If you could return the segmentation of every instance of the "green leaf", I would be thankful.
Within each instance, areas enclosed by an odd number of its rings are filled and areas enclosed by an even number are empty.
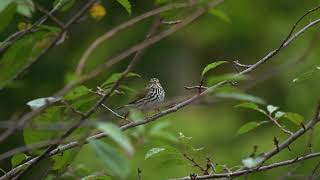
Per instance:
[[[262,113],[262,114],[267,115],[267,113],[263,110],[259,108],[257,104],[250,102],[246,102],[239,104],[234,107],[238,107],[245,108],[255,110]]]
[[[126,10],[129,14],[130,16],[132,14],[131,5],[131,3],[127,0],[117,0],[117,2],[121,4]]]
[[[148,151],[145,155],[145,159],[149,159],[151,157],[165,150],[165,148],[153,148],[149,150]]]
[[[304,73],[303,73],[294,79],[293,78],[293,83],[299,83],[305,81],[314,77],[318,77],[316,75],[320,74],[320,66],[316,66],[318,67],[313,68],[310,70]]]
[[[10,3],[9,5],[4,8],[4,9],[5,10],[0,10],[0,32],[1,32],[9,25],[11,21],[14,16],[16,9],[16,4],[14,3]],[[1,5],[0,8],[1,9]]]
[[[111,180],[113,179],[109,176],[105,175],[91,175],[81,178],[81,180]]]
[[[8,84],[29,66],[38,56],[44,49],[48,47],[53,39],[52,33],[50,33],[43,31],[40,31],[27,35],[17,41],[7,49],[5,53],[2,57],[0,61],[0,89],[4,88]]]
[[[302,124],[304,120],[304,117],[296,113],[289,112],[285,112],[284,116],[283,117],[287,118],[289,120],[293,123],[298,126],[301,126],[301,122]]]
[[[225,166],[223,165],[217,165],[213,168],[215,169],[215,173],[223,173],[225,169]]]
[[[42,25],[44,24],[36,26],[40,28],[40,29],[55,33],[58,33],[62,30],[58,27],[54,26]]]
[[[222,11],[217,9],[211,9],[207,12],[210,14],[219,18],[224,21],[228,23],[231,23],[231,21],[229,17]]]
[[[114,174],[122,178],[123,179],[127,177],[130,171],[128,161],[123,157],[115,150],[109,145],[104,143],[100,141],[95,140],[91,140],[90,143],[90,144],[96,153],[97,154],[97,158],[103,162],[108,170],[109,170],[111,174]]]
[[[22,15],[27,17],[30,18],[32,17],[32,13],[33,13],[35,9],[34,4],[32,0],[17,0],[17,12]]]
[[[164,130],[165,128],[169,127],[170,123],[171,122],[165,121],[161,122],[160,122],[154,125],[150,130],[150,135],[155,137],[159,137],[165,139],[175,142],[179,141],[178,140],[176,136]]]
[[[0,12],[1,12],[5,9],[6,9],[9,4],[13,2],[13,0],[1,0],[0,3]]]
[[[260,104],[265,104],[265,101],[261,98],[247,94],[243,93],[232,92],[234,93],[217,93],[216,96],[222,98],[226,98],[239,100],[244,101],[248,101]]]
[[[208,86],[212,86],[220,82],[225,81],[236,81],[247,80],[248,78],[248,76],[244,75],[237,74],[231,73],[232,74],[227,74],[216,76],[212,76],[208,78],[207,83]]]
[[[75,3],[77,1],[73,0],[55,0],[53,4],[53,5],[54,8],[58,8],[60,12],[61,11],[66,11],[70,9]]]
[[[210,64],[206,65],[206,66],[203,70],[201,76],[202,80],[204,76],[208,71],[209,71],[213,69],[222,64],[227,63],[229,62],[226,61],[218,61],[214,62]]]
[[[74,89],[68,93],[64,96],[64,99],[69,101],[74,100],[78,98],[88,94],[90,92],[88,88],[86,86],[80,85],[82,86],[79,86]]]
[[[114,83],[119,80],[122,75],[122,73],[115,73],[113,74],[100,86],[104,88],[105,87],[106,87],[111,84]],[[134,73],[129,72],[131,73],[128,73],[126,77],[128,78],[131,77],[140,77],[138,78],[142,77],[138,74]]]
[[[33,167],[30,171],[26,171],[28,172],[23,176],[23,180],[44,180],[49,173],[53,165],[53,159],[52,161],[49,157],[48,159],[44,159],[39,162],[34,166]]]
[[[24,141],[27,146],[30,145],[41,142],[49,140],[55,137],[57,137],[62,133],[60,129],[57,133],[57,131],[49,131],[46,129],[38,129],[34,128],[34,126],[38,126],[42,127],[46,126],[48,127],[52,126],[59,121],[62,121],[66,119],[63,113],[63,109],[62,107],[52,106],[46,110],[38,116],[31,120],[33,121],[27,125],[23,130],[24,137]]]
[[[275,113],[275,118],[278,119],[284,116],[286,114],[284,112],[278,111]]]
[[[132,155],[134,150],[132,145],[131,145],[130,141],[119,128],[119,127],[111,123],[98,123],[97,126],[97,128],[104,132],[106,134],[123,148],[130,154]]]
[[[267,111],[271,114],[280,108],[272,105],[268,105],[267,107]]]
[[[267,123],[269,121],[265,121],[259,122],[258,122],[253,121],[249,122],[240,127],[237,133],[239,135],[246,133],[258,127],[263,124]]]
[[[66,171],[68,166],[69,166],[76,157],[81,148],[80,147],[76,147],[76,148],[71,149],[63,152],[63,154],[58,154],[51,157],[54,161],[55,162],[53,166],[53,170],[58,171],[60,174]]]
[[[19,154],[15,154],[11,159],[11,163],[12,167],[16,167],[18,165],[26,159],[29,157],[23,153],[17,153]]]

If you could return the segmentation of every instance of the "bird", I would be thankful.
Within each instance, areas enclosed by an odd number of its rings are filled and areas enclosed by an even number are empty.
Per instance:
[[[124,107],[135,108],[139,110],[144,112],[153,109],[158,109],[159,105],[164,101],[165,97],[165,91],[161,85],[159,79],[155,78],[151,78],[148,85],[146,86],[144,94],[140,97],[124,106],[119,107],[116,109],[120,109]]]

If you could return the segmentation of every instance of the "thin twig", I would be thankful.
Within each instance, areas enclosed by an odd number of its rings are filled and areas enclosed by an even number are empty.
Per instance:
[[[206,173],[207,172],[205,168],[204,168],[191,157],[190,157],[185,153],[183,153],[183,156],[188,160],[193,163],[191,164],[195,167],[199,168],[201,172],[202,171],[204,173]]]
[[[257,172],[264,171],[275,168],[285,166],[296,163],[302,161],[320,156],[320,152],[316,152],[318,153],[314,153],[298,157],[293,159],[277,162],[273,163],[269,165],[262,166],[258,168],[252,169],[248,169],[230,172],[227,173],[215,174],[208,175],[198,176],[194,179],[199,180],[201,180],[219,178],[238,177],[242,175],[249,174]],[[190,180],[190,177],[187,176],[182,178],[172,179],[170,180]]]

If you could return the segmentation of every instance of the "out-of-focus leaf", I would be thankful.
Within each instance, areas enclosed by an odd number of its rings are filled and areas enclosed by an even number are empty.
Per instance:
[[[216,76],[212,76],[208,78],[207,83],[208,86],[212,86],[220,82],[225,81],[239,81],[248,79],[248,76],[244,75],[236,74],[231,73],[233,74],[227,74]]]
[[[284,116],[286,114],[284,112],[278,111],[275,113],[275,118],[278,119]]]
[[[167,168],[169,169],[173,167],[178,166],[185,165],[186,163],[183,159],[179,158],[168,158],[170,159],[165,159],[159,163],[160,164],[156,167],[161,168]]]
[[[69,101],[74,100],[78,98],[88,94],[90,92],[88,88],[86,86],[80,85],[82,86],[79,86],[74,89],[70,92],[65,95],[64,98],[64,99]]]
[[[272,105],[268,105],[267,108],[268,112],[271,114],[280,108]]]
[[[249,157],[242,160],[243,165],[247,168],[253,168],[260,164],[260,163],[264,161],[264,159],[265,158],[261,157],[252,158],[254,157]]]
[[[164,130],[164,129],[170,125],[171,124],[167,121],[162,121],[164,122],[160,122],[154,125],[150,130],[150,135],[154,137],[158,137],[169,140],[170,141],[177,142],[178,140],[176,136],[169,132]]]
[[[55,170],[59,172],[60,174],[67,170],[67,168],[72,162],[77,155],[80,149],[81,148],[74,148],[67,151],[64,151],[63,154],[58,154],[51,157],[54,161],[53,170]]]
[[[8,3],[8,7],[7,5],[2,11],[1,9],[1,5],[0,8],[0,32],[1,32],[8,26],[12,19],[15,13],[16,9],[16,4],[14,3],[10,3],[9,5]]]
[[[320,66],[316,66],[318,67],[313,68],[310,70],[304,73],[303,73],[294,79],[293,80],[292,82],[295,83],[299,83],[305,81],[314,77],[317,77],[314,75],[320,74]]]
[[[59,135],[60,134],[55,131],[49,131],[45,129],[38,129],[36,130],[32,127],[37,125],[42,126],[54,126],[55,122],[58,122],[59,120],[63,120],[63,108],[61,107],[54,106],[49,108],[42,113],[40,115],[33,119],[31,123],[28,123],[31,125],[26,126],[23,131],[24,135],[24,141],[26,145],[30,145],[38,142],[45,141],[46,141],[54,137],[58,137]]]
[[[260,104],[265,104],[265,101],[261,98],[247,94],[243,93],[239,93],[233,92],[235,93],[217,93],[216,96],[222,98],[226,98],[239,100],[244,101],[248,101]]]
[[[246,133],[262,125],[263,124],[267,123],[269,121],[265,121],[259,122],[258,122],[253,121],[249,122],[240,127],[237,133],[239,135]]]
[[[229,17],[222,11],[217,9],[211,9],[207,12],[210,14],[219,18],[224,21],[228,23],[231,23],[231,21]]]
[[[246,102],[239,104],[234,107],[240,107],[250,109],[252,109],[262,113],[262,114],[267,115],[267,113],[263,110],[259,108],[257,104],[250,102]]]
[[[58,27],[54,26],[43,25],[39,25],[38,27],[44,30],[55,33],[58,33],[62,30]]]
[[[11,163],[12,167],[16,167],[18,165],[26,159],[29,157],[23,153],[17,153],[19,154],[15,154],[11,159]]]
[[[91,175],[81,178],[81,180],[111,180],[113,179],[109,176],[105,175]]]
[[[119,80],[122,74],[123,73],[115,73],[111,75],[101,86],[102,87],[107,87],[107,85],[109,85],[113,83],[114,83]],[[131,73],[128,73],[126,77],[128,78],[131,77],[142,77],[138,74],[134,73],[129,72]]]
[[[117,2],[121,4],[126,10],[129,14],[130,16],[132,14],[131,5],[131,3],[127,0],[117,0]]]
[[[225,168],[223,165],[217,165],[213,168],[215,169],[215,173],[220,173],[224,172]]]
[[[165,150],[165,148],[153,148],[149,150],[148,151],[145,156],[145,159],[147,159]]]
[[[1,12],[6,8],[7,8],[8,5],[14,1],[12,0],[1,0],[0,3],[0,12]]]
[[[155,0],[155,4],[157,5],[161,5],[166,4],[172,1],[170,0]]]
[[[22,15],[27,17],[30,18],[32,17],[32,13],[33,13],[35,9],[34,4],[32,0],[19,0],[17,3],[16,1],[17,5],[17,12]]]
[[[123,157],[114,149],[111,146],[100,141],[95,140],[92,140],[91,139],[90,144],[95,151],[97,155],[97,158],[103,162],[110,173],[118,176],[123,179],[127,177],[129,173],[129,165],[127,160]]]
[[[222,64],[227,63],[227,61],[217,61],[212,63],[211,63],[207,65],[206,66],[203,70],[201,76],[202,79],[206,73],[211,70]]]
[[[49,173],[49,172],[52,168],[54,162],[49,157],[48,159],[44,159],[39,162],[29,171],[23,176],[23,180],[44,180]]]
[[[31,106],[29,107],[33,110],[35,110],[49,103],[53,103],[59,101],[60,99],[61,98],[49,97],[43,97],[45,98],[41,98],[35,99],[26,103],[28,104],[26,105]]]
[[[76,0],[55,0],[53,4],[53,7],[56,8],[57,8],[61,11],[66,11],[68,10],[75,4]]]
[[[0,61],[0,89],[4,88],[8,84],[21,72],[31,64],[34,60],[43,50],[49,46],[52,40],[52,34],[44,31],[39,31],[25,36],[10,46],[2,57]]]
[[[287,118],[289,120],[293,123],[298,126],[301,126],[301,122],[302,124],[304,120],[304,117],[296,113],[289,112],[285,112],[284,116],[283,117]]]
[[[130,141],[119,128],[119,127],[111,123],[98,123],[97,126],[97,128],[104,132],[106,134],[123,148],[130,154],[132,155],[134,150],[132,145]]]

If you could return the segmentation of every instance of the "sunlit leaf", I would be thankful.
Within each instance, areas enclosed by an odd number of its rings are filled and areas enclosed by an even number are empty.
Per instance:
[[[207,12],[210,14],[219,18],[224,21],[228,23],[231,23],[231,21],[229,17],[222,11],[217,9],[211,9]]]
[[[280,108],[272,105],[268,105],[267,108],[268,112],[271,114]]]
[[[110,174],[113,174],[118,176],[122,178],[123,179],[128,176],[129,172],[130,172],[129,167],[128,161],[122,156],[113,148],[109,145],[100,141],[96,140],[92,140],[91,139],[90,144],[95,151],[97,155],[97,158],[104,163],[105,167],[109,170]]]
[[[265,121],[259,122],[258,122],[253,121],[249,122],[240,127],[237,133],[239,135],[246,133],[258,127],[263,124],[267,123],[269,121]]]
[[[284,112],[278,111],[275,113],[275,118],[278,119],[284,116],[286,114]]]
[[[265,158],[261,157],[252,158],[254,157],[249,157],[242,160],[243,165],[247,168],[253,168],[260,164],[260,163],[264,161],[264,159]]]
[[[31,109],[34,110],[35,110],[47,104],[56,102],[60,100],[60,98],[50,97],[43,97],[45,98],[40,98],[32,100],[28,102],[27,103],[28,107],[29,105]]]
[[[98,123],[97,126],[97,128],[104,132],[106,134],[123,148],[130,154],[133,154],[134,149],[133,148],[130,141],[119,128],[119,127],[111,123]]]
[[[293,123],[298,126],[301,126],[301,122],[302,124],[304,120],[304,117],[296,113],[289,112],[285,112],[284,116],[283,117],[287,118],[289,120]]]
[[[227,63],[227,61],[217,61],[215,62],[214,62],[210,64],[206,65],[206,66],[203,70],[201,76],[202,79],[206,73],[211,70],[222,64]]]
[[[15,167],[28,158],[28,156],[23,153],[17,153],[19,154],[15,154],[11,159],[11,163],[12,167]]]
[[[132,14],[131,5],[131,3],[127,0],[117,0],[117,2],[121,4],[126,10],[129,14],[130,16]]]
[[[148,151],[145,156],[145,159],[147,159],[165,150],[165,148],[153,148],[149,150]]]
[[[248,101],[260,104],[265,104],[265,101],[261,98],[247,94],[243,93],[239,93],[233,92],[235,93],[217,93],[216,96],[222,98],[234,99],[244,101]]]
[[[32,17],[32,13],[33,13],[35,9],[34,4],[32,0],[20,0],[20,2],[17,2],[17,12],[22,15],[27,17],[30,18]]]
[[[15,0],[1,0],[0,3],[0,12],[1,12],[5,9],[6,9],[8,5],[14,1]]]

